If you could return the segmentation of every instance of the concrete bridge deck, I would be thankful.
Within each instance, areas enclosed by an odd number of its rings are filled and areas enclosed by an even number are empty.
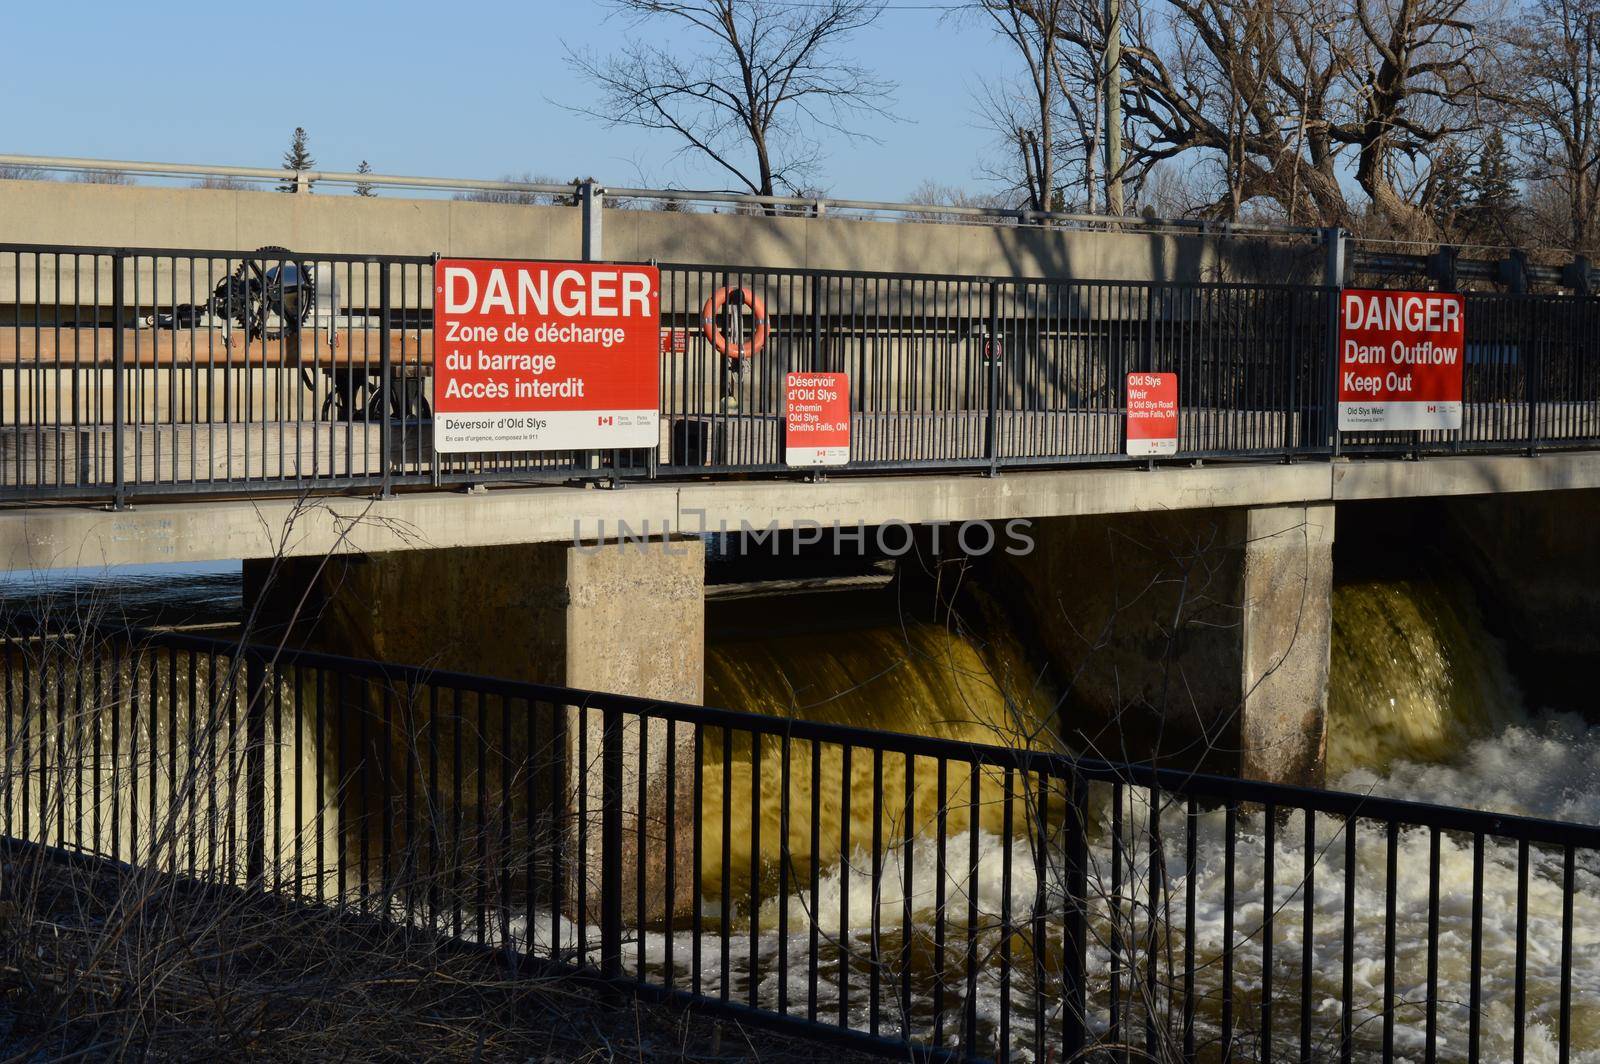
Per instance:
[[[1437,457],[1422,460],[1362,459],[1273,464],[1225,463],[1180,467],[1012,471],[995,477],[967,474],[856,476],[806,483],[787,478],[748,481],[634,482],[614,490],[558,486],[498,489],[475,494],[424,492],[379,499],[352,496],[213,499],[154,503],[119,512],[79,505],[32,505],[0,509],[0,564],[17,569],[164,563],[544,543],[617,538],[623,523],[634,535],[742,528],[878,525],[1062,517],[1600,488],[1600,453],[1570,452],[1525,457],[1500,455]]]

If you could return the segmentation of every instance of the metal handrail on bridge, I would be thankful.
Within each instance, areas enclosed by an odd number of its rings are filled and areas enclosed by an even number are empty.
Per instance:
[[[1596,961],[1576,949],[1600,925],[1600,827],[1087,759],[1054,752],[955,742],[183,635],[87,631],[75,639],[6,637],[0,646],[11,748],[4,783],[4,835],[181,875],[326,904],[519,954],[564,971],[592,971],[641,993],[879,1049],[948,1057],[1070,1059],[1092,1047],[1142,1047],[1153,1058],[1394,1058],[1398,1037],[1428,1053],[1465,1046],[1470,1059],[1520,1059],[1529,1037],[1547,1038],[1566,1060],[1574,1049],[1573,992],[1584,993]],[[1517,885],[1507,913],[1492,904],[1488,879]],[[1485,937],[1486,924],[1515,920],[1515,933]]]
[[[462,194],[502,193],[552,203],[579,203],[585,193],[611,201],[721,206],[760,212],[803,216],[880,217],[903,220],[1107,229],[1141,232],[1171,231],[1223,235],[1318,237],[1321,231],[1313,227],[1210,219],[1121,216],[963,204],[927,204],[818,196],[770,196],[719,190],[662,189],[605,185],[591,178],[562,183],[385,174],[319,170],[290,171],[280,168],[11,154],[0,154],[0,166],[22,171],[57,172],[90,176],[223,179],[257,183],[294,184],[297,191],[310,192],[319,184],[346,187],[364,186],[414,191],[441,191]]]

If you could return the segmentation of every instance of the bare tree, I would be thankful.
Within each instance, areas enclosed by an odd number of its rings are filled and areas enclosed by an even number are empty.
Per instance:
[[[952,223],[962,221],[964,216],[940,208],[957,207],[1004,208],[1008,206],[1003,195],[971,192],[959,187],[925,179],[906,198],[906,202],[925,206],[930,209],[907,214],[910,219],[927,222]]]
[[[78,173],[75,177],[75,182],[83,184],[120,185],[133,185],[138,182],[133,175],[123,170],[85,170]]]
[[[1566,244],[1575,251],[1594,248],[1600,216],[1600,3],[1595,0],[1532,0],[1513,35],[1520,78],[1517,94],[1529,176],[1536,182],[1552,186],[1551,206],[1558,208],[1547,237]]]
[[[1336,172],[1336,147],[1329,135],[1325,113],[1310,117],[1329,95],[1340,71],[1335,27],[1314,8],[1319,0],[1167,0],[1162,6],[1128,1],[1124,8],[1129,37],[1123,46],[1124,109],[1137,134],[1129,138],[1128,154],[1133,166],[1186,156],[1190,169],[1210,171],[1213,188],[1207,215],[1236,217],[1248,201],[1262,194],[1321,217],[1341,217],[1347,210]]]
[[[1293,221],[1350,224],[1361,214],[1348,198],[1340,177],[1350,174],[1386,226],[1414,229],[1425,216],[1410,199],[1425,185],[1433,148],[1483,123],[1500,55],[1478,24],[1491,18],[1490,0],[1125,0],[1127,35],[1122,51],[1123,99],[1130,137],[1128,166],[1132,171],[1183,155],[1191,169],[1210,166],[1214,187],[1209,215],[1238,217],[1252,200],[1265,199]],[[1092,54],[1098,44],[1088,27],[1068,25],[1063,29],[1073,47]]]
[[[851,35],[873,24],[882,8],[879,0],[821,0],[803,5],[777,0],[606,0],[616,14],[651,27],[650,38],[659,39],[659,27],[670,24],[687,31],[699,48],[681,50],[639,39],[608,58],[568,50],[568,63],[599,92],[596,101],[569,109],[610,123],[671,132],[682,142],[678,152],[707,160],[753,194],[767,195],[803,187],[822,157],[818,131],[860,138],[856,120],[885,115],[892,85],[839,55],[838,49]]]
[[[457,193],[453,198],[459,201],[521,205],[549,205],[568,201],[549,194],[514,190],[480,190]],[[521,174],[506,174],[499,179],[505,183],[536,184],[559,184],[563,183],[552,177],[525,171]]]
[[[1366,69],[1354,80],[1359,87],[1355,119],[1334,127],[1334,135],[1357,151],[1356,178],[1379,214],[1397,221],[1405,219],[1411,208],[1397,193],[1399,165],[1422,157],[1440,139],[1478,127],[1482,117],[1475,106],[1486,94],[1486,77],[1495,60],[1487,38],[1476,33],[1476,19],[1481,13],[1467,0],[1355,0],[1355,12],[1361,28],[1360,46]]]
[[[979,0],[978,6],[993,29],[1008,42],[1025,67],[1025,79],[1018,87],[988,81],[980,92],[979,106],[987,121],[1001,137],[1016,164],[1013,181],[1026,207],[1041,212],[1059,207],[1064,197],[1058,183],[1058,155],[1063,151],[1056,113],[1065,101],[1060,26],[1079,12],[1078,0]]]
[[[1022,76],[1013,80],[987,78],[974,94],[981,121],[997,134],[999,156],[979,167],[982,175],[1006,188],[1012,203],[1038,210],[1078,207],[1094,212],[1099,192],[1099,155],[1103,147],[1103,55],[1105,44],[1104,8],[1098,0],[975,0],[962,12],[994,30],[1021,61]]]

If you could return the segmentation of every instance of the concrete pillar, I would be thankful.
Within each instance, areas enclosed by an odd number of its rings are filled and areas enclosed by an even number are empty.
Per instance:
[[[1245,511],[1241,585],[1240,653],[1241,661],[1240,773],[1248,778],[1319,785],[1323,782],[1330,650],[1334,523],[1334,507],[1326,505],[1253,508]]]
[[[576,547],[559,543],[446,550],[414,550],[362,556],[250,562],[246,567],[246,603],[258,609],[257,638],[278,638],[292,623],[291,643],[349,655],[525,681],[699,704],[703,693],[704,619],[704,552],[697,540]],[[634,878],[640,849],[638,808],[642,762],[646,814],[643,819],[647,920],[661,917],[664,905],[667,764],[671,762],[677,783],[675,903],[686,910],[692,881],[692,728],[678,727],[670,751],[665,721],[653,721],[643,743],[638,718],[625,719],[623,799],[624,919],[638,919]],[[566,803],[574,810],[583,794],[587,813],[588,882],[570,881],[565,894],[571,900],[580,887],[589,893],[591,918],[598,918],[602,713],[575,707],[567,711],[560,761],[567,769]],[[511,721],[517,763],[527,742],[544,749],[544,725]],[[496,719],[483,727],[492,743],[508,732]],[[569,847],[568,868],[577,877],[579,864]]]
[[[1035,551],[1001,561],[990,585],[1018,632],[1050,669],[1062,697],[1061,736],[1069,747],[1112,760],[1147,761],[1286,782],[1318,784],[1322,781],[1330,632],[1333,517],[1331,505],[1152,513],[1112,517],[1052,519],[1034,522]]]
[[[697,539],[647,545],[611,544],[594,547],[566,547],[566,685],[700,705],[704,698],[704,548]],[[693,902],[693,728],[630,715],[623,720],[622,919],[631,924],[661,920],[666,912],[666,835],[674,834],[674,915],[690,912]],[[587,809],[599,810],[602,796],[601,747],[604,720],[601,713],[576,711],[574,733],[569,733],[568,763],[572,768],[572,787],[588,787]],[[596,818],[587,833],[589,851],[587,892],[597,907],[600,882],[600,834]],[[579,759],[576,726],[587,729],[587,765]],[[668,821],[668,765],[674,777],[672,821]],[[644,881],[640,892],[637,873],[642,866]]]

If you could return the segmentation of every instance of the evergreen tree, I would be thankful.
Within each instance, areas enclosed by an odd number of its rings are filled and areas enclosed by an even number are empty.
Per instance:
[[[1423,206],[1445,240],[1461,240],[1461,228],[1468,214],[1470,172],[1468,156],[1457,143],[1444,144],[1437,152],[1433,163],[1428,186],[1424,193]]]
[[[1465,212],[1469,239],[1481,243],[1506,244],[1515,243],[1521,209],[1520,195],[1516,183],[1518,177],[1515,165],[1501,133],[1496,129],[1485,142],[1476,165],[1467,182],[1468,203]]]
[[[354,189],[355,195],[363,197],[374,197],[378,194],[373,183],[365,181],[357,181]],[[356,172],[363,175],[370,174],[372,170],[367,160],[363,159],[358,166]]]
[[[296,127],[293,133],[290,147],[283,154],[283,169],[290,172],[291,177],[277,187],[279,191],[292,193],[298,191],[298,187],[292,175],[309,171],[315,167],[315,159],[309,154],[307,134],[303,127]]]

